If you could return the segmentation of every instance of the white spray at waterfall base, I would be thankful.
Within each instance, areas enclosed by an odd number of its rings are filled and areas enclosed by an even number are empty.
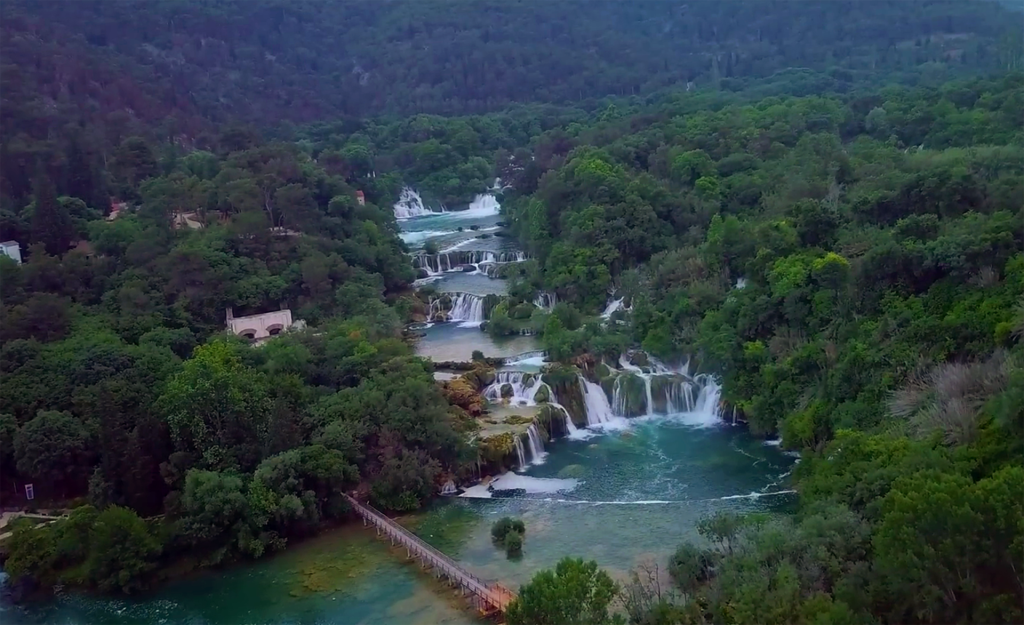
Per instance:
[[[484,304],[484,296],[467,293],[448,293],[444,294],[451,299],[451,309],[447,315],[447,321],[452,322],[458,322],[461,327],[478,327],[485,321]],[[443,310],[442,305],[443,299],[439,297],[431,300],[429,312],[430,318],[434,319],[435,315]]]
[[[396,220],[404,220],[429,215],[435,213],[442,213],[446,211],[442,205],[438,211],[433,211],[425,206],[419,193],[407,186],[402,189],[399,199],[393,206],[394,214]]]

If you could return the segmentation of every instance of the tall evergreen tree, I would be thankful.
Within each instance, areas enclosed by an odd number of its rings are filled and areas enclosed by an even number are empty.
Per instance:
[[[61,255],[66,253],[71,243],[73,228],[68,212],[57,200],[54,184],[45,171],[40,171],[35,182],[35,209],[33,214],[31,227],[33,240],[44,244],[48,253],[54,255]]]
[[[69,142],[66,154],[67,161],[65,190],[68,195],[79,198],[91,207],[105,211],[107,202],[102,178],[96,164],[93,154],[86,150],[81,137],[75,133]]]

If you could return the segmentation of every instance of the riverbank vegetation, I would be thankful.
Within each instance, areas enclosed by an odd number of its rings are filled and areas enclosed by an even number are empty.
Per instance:
[[[253,144],[240,151],[178,153],[159,165],[149,143],[131,140],[125,178],[103,170],[104,190],[115,186],[123,197],[137,198],[137,209],[85,210],[82,199],[59,195],[42,160],[34,192],[19,212],[6,212],[4,237],[26,244],[24,265],[0,256],[3,383],[0,387],[4,488],[33,482],[37,497],[47,501],[89,501],[52,525],[15,528],[5,568],[15,582],[30,580],[45,587],[63,583],[129,592],[169,572],[261,556],[340,520],[348,509],[340,493],[357,488],[383,509],[410,510],[431,496],[441,474],[456,474],[467,456],[466,433],[474,422],[443,398],[427,362],[414,358],[400,331],[414,301],[404,297],[413,273],[394,231],[393,216],[370,201],[360,204],[344,177],[328,173],[293,144]],[[315,329],[283,335],[255,350],[245,339],[222,336],[227,309],[239,315],[287,308]],[[123,541],[125,550],[108,549]]]

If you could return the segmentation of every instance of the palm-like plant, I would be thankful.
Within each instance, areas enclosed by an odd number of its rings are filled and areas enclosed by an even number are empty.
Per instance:
[[[1010,364],[1005,351],[997,351],[985,361],[970,363],[945,363],[932,367],[929,371],[913,373],[905,386],[891,395],[888,405],[889,411],[894,416],[906,419],[914,432],[921,437],[937,432],[942,432],[945,444],[953,445],[969,443],[977,433],[978,420],[982,407],[989,398],[1005,389],[1009,379]]]

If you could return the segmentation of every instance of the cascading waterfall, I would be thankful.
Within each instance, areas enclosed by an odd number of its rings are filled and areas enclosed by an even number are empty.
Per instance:
[[[615,417],[604,390],[599,385],[589,381],[581,375],[578,378],[580,383],[585,405],[588,426],[597,426],[611,422]]]
[[[617,416],[629,416],[637,414],[636,406],[630,406],[627,385],[628,376],[640,381],[644,386],[644,404],[642,414],[649,416],[656,414],[688,414],[696,424],[711,425],[719,421],[721,388],[714,376],[703,374],[691,376],[688,371],[688,364],[678,368],[671,368],[651,358],[650,366],[645,368],[638,367],[622,357],[619,364],[624,372],[617,377],[613,386],[611,413]],[[664,396],[664,411],[659,411],[654,400],[653,381],[658,379],[659,397]]]
[[[446,293],[447,297],[451,298],[452,308],[447,315],[448,322],[459,323],[464,328],[478,327],[485,321],[483,313],[483,296],[470,293]],[[443,312],[443,297],[439,297],[430,301],[430,318],[434,319],[436,315]]]
[[[623,307],[624,298],[621,298],[610,301],[600,316],[603,319],[610,319],[612,315]]]
[[[559,403],[553,401],[548,404],[558,409],[563,413],[566,432],[569,438],[574,438],[579,437],[579,431],[573,422],[567,409]]]
[[[463,271],[466,266],[472,266],[477,271],[481,271],[481,265],[493,265],[522,262],[528,259],[524,252],[497,252],[481,250],[456,250],[458,251],[443,252],[435,254],[415,254],[412,260],[414,269],[422,269],[430,276],[438,275],[442,273],[457,271]]]
[[[544,292],[540,292],[535,298],[533,302],[536,307],[550,311],[557,305],[557,297],[554,293]]]
[[[394,215],[397,220],[401,220],[428,215],[437,212],[445,212],[445,208],[442,206],[439,211],[432,211],[425,206],[419,193],[410,187],[403,187],[399,199],[393,206]]]
[[[494,194],[478,194],[473,199],[465,211],[461,211],[464,215],[473,217],[497,215],[500,211],[500,204]]]
[[[542,351],[532,351],[528,352],[524,352],[513,357],[507,358],[503,364],[507,367],[513,367],[519,365],[527,366],[526,365],[539,367],[547,363],[546,356],[546,352]]]
[[[527,432],[532,462],[534,464],[539,464],[543,463],[545,453],[539,430],[535,424],[531,424],[528,429]]]
[[[539,374],[533,374],[522,371],[509,371],[497,371],[494,383],[485,388],[483,394],[486,399],[493,402],[503,401],[501,390],[503,386],[508,385],[512,388],[512,396],[507,398],[512,405],[531,406],[536,405],[535,397],[538,391],[544,384]]]
[[[527,465],[524,447],[520,436],[514,436],[514,441],[518,459],[520,469],[525,469]]]

